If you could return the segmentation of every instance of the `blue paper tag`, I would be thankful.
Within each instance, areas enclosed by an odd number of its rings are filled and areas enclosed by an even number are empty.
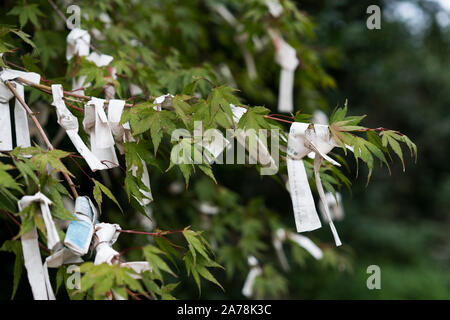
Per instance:
[[[66,233],[65,242],[69,241],[81,248],[85,248],[86,244],[89,239],[90,232],[92,227],[88,222],[84,221],[71,221],[69,225]]]

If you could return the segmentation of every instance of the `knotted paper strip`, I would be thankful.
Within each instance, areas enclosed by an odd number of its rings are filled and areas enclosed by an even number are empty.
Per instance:
[[[242,292],[243,295],[248,298],[252,296],[253,292],[253,288],[254,282],[256,278],[257,277],[262,274],[262,270],[259,266],[258,261],[254,256],[249,256],[248,259],[248,263],[250,267],[250,269],[249,274],[248,274],[243,287]]]
[[[338,221],[343,219],[344,217],[344,209],[342,203],[342,197],[340,193],[336,191],[335,195],[331,192],[329,192],[325,194],[325,200],[330,210],[331,218],[334,221]],[[323,202],[319,202],[319,211],[321,212],[323,219],[327,219],[326,214],[325,208],[322,203]]]
[[[280,16],[283,10],[283,8],[279,1],[280,0],[265,0],[265,3],[268,8],[271,15],[276,18]]]
[[[124,127],[120,123],[121,116],[125,105],[125,100],[110,99],[108,106],[108,122],[115,140],[116,146],[119,150],[121,154],[124,154],[124,149],[123,144],[126,140],[125,131]]]
[[[295,49],[287,43],[284,40],[276,31],[269,29],[268,31],[276,48],[275,60],[281,67],[278,103],[278,110],[282,112],[290,113],[294,112],[293,101],[294,74],[299,62]]]
[[[325,205],[324,193],[320,178],[319,171],[322,157],[336,166],[341,165],[327,155],[337,144],[330,136],[328,126],[324,125],[317,125],[295,122],[291,125],[289,135],[287,153],[287,164],[289,180],[289,186],[292,200],[297,231],[300,232],[311,231],[320,228],[321,224],[317,213],[304,166],[302,158],[312,151],[316,154],[315,159],[314,172],[319,196]],[[332,221],[327,213],[329,223],[337,246],[342,245]]]
[[[47,300],[52,297],[52,288],[47,288],[45,276],[45,271],[42,263],[38,241],[38,234],[35,226],[33,226],[32,230],[21,236],[21,240],[25,265],[29,282],[32,290],[34,300]],[[54,250],[61,247],[61,243],[54,223],[50,211],[49,206],[52,202],[43,194],[39,192],[32,196],[23,196],[18,202],[18,207],[21,212],[24,209],[34,202],[39,202],[42,215],[44,219],[47,235],[47,245],[50,250]]]
[[[90,42],[91,38],[88,31],[77,28],[74,28],[68,35],[66,39],[67,46],[66,49],[66,58],[68,61],[74,56],[88,56],[90,51]],[[86,78],[86,76],[80,76],[80,77],[72,79],[72,90],[76,90],[78,94],[84,95],[84,90],[77,90],[78,89],[82,88]]]
[[[280,228],[275,233],[273,244],[276,250],[280,263],[285,271],[289,270],[289,266],[286,257],[282,248],[282,244],[287,240],[290,240],[306,250],[308,252],[317,260],[321,259],[323,257],[323,253],[321,249],[313,242],[308,238],[302,235],[296,234],[285,230]]]
[[[246,142],[246,134],[242,130],[237,132],[236,139],[240,144],[246,148],[249,154],[250,163],[254,163],[258,162],[264,167],[266,167],[261,170],[267,169],[271,171],[273,170],[277,171],[277,164],[269,152],[266,146],[257,135],[256,138],[257,148],[249,148],[249,146]],[[237,107],[232,104],[230,104],[231,109],[233,114],[233,122],[236,127],[241,118],[247,111],[247,109],[242,107]]]
[[[80,257],[67,248],[62,248],[50,256],[46,258],[45,262],[43,266],[44,271],[44,275],[47,291],[49,301],[50,300],[54,300],[56,299],[53,291],[48,272],[48,268],[57,268],[64,264],[72,264],[81,263],[84,261]]]
[[[125,100],[120,100],[113,99],[109,100],[108,111],[108,122],[112,133],[116,142],[116,145],[121,153],[122,155],[124,152],[123,142],[131,142],[136,140],[132,136],[127,134],[130,130],[128,126],[122,125],[120,123],[121,116],[125,105]],[[142,183],[150,190],[148,191],[141,189],[140,190],[144,197],[142,202],[135,198],[144,207],[154,200],[151,192],[150,181],[148,170],[145,161],[141,160],[143,167],[143,171],[141,179]],[[161,107],[161,104],[165,104],[165,99],[172,95],[167,95],[163,98],[159,97],[159,105],[154,107]],[[131,169],[133,176],[136,176],[138,168],[133,165]]]
[[[117,251],[112,248],[112,246],[116,241],[120,233],[119,230],[122,230],[118,224],[99,223],[95,225],[96,249],[96,254],[94,264],[97,265],[102,263],[106,263],[111,265],[115,256],[119,254]]]
[[[96,223],[97,218],[97,211],[89,198],[85,196],[81,196],[77,198],[76,197],[74,214],[78,220],[71,221],[67,230],[65,239],[64,240],[64,245],[76,254],[81,256],[87,253],[89,249],[94,231],[94,223]]]
[[[109,125],[107,116],[104,109],[105,100],[93,97],[85,106],[85,110],[83,124],[85,131],[90,134],[91,148],[92,153],[96,156],[99,161],[104,164],[106,168],[118,167],[118,161],[114,147],[114,139]]]
[[[13,148],[12,133],[10,113],[9,102],[14,96],[10,89],[3,83],[6,81],[11,81],[11,85],[13,86],[21,99],[24,100],[24,86],[21,84],[13,80],[19,77],[23,78],[33,83],[38,84],[40,83],[40,75],[32,72],[25,72],[9,69],[5,69],[0,72],[0,151],[11,151]],[[15,99],[14,114],[15,124],[16,146],[24,147],[31,147],[27,112],[21,104],[18,99]]]
[[[97,67],[105,67],[109,65],[110,65],[114,58],[112,56],[104,54],[100,54],[96,52],[92,52],[86,59],[96,64]],[[114,99],[115,95],[115,89],[113,84],[111,83],[108,84],[104,86],[105,94],[106,99],[111,100],[109,99]],[[110,73],[110,79],[115,80],[117,78],[116,74],[116,70],[113,66],[113,68],[108,68],[108,69]],[[90,86],[90,84],[85,84],[85,86]],[[111,80],[109,81],[112,82]]]
[[[79,128],[78,119],[69,111],[64,102],[63,97],[63,90],[62,86],[58,84],[59,85],[52,85],[52,90],[53,100],[52,105],[56,107],[57,112],[58,122],[61,127],[65,129],[67,134],[80,155],[83,157],[92,171],[107,169],[110,168],[106,165],[101,163],[94,153],[88,148],[81,138],[78,133]]]

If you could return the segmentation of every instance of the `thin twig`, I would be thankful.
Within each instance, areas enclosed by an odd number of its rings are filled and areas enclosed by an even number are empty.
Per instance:
[[[273,117],[272,117],[268,115],[264,115],[266,116],[262,116],[265,118],[274,120],[278,121],[292,124],[293,122],[294,121],[283,120],[285,119],[280,119]]]
[[[184,232],[183,231],[185,230],[177,230],[167,231],[149,232],[132,230],[119,230],[119,232],[126,233],[138,234],[149,235],[157,237],[161,237],[165,235]]]
[[[49,150],[54,150],[54,148],[44,131],[42,127],[33,112],[25,102],[20,96],[8,80],[7,80],[3,82],[5,83],[5,85],[9,88],[16,98],[27,112],[28,114],[32,119]],[[63,175],[69,185],[74,196],[76,199],[78,196],[78,194],[75,188],[75,185],[70,177],[66,172],[62,172]]]
[[[51,91],[51,87],[40,84],[36,84],[25,79],[20,77],[19,76],[16,80],[22,83],[40,90],[47,93],[51,94],[52,90]],[[93,97],[72,93],[74,92],[68,91],[63,91],[63,95],[73,97],[84,100],[91,100],[92,98]],[[135,105],[131,104],[125,104],[125,107],[132,107]],[[105,105],[109,105],[109,101],[105,101]],[[65,96],[64,99],[68,99]],[[75,101],[78,102],[80,101]]]

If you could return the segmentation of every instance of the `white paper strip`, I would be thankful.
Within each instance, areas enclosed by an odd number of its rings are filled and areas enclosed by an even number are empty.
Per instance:
[[[28,280],[30,284],[32,290],[33,298],[36,300],[48,300],[45,277],[40,254],[38,242],[38,236],[37,231],[35,226],[33,229],[25,234],[21,236],[21,240],[24,259],[24,263],[27,271]]]
[[[78,28],[74,28],[68,35],[66,39],[67,46],[66,49],[66,59],[69,61],[72,57],[76,55],[81,56],[88,56],[90,51],[90,42],[91,38],[89,32]],[[84,84],[86,76],[81,76],[79,77],[74,77],[72,80],[72,90],[77,90],[76,94],[84,95],[84,90],[78,90],[79,89],[85,86],[89,86],[89,84]]]
[[[246,148],[249,154],[250,163],[254,163],[258,162],[263,166],[272,170],[277,170],[277,165],[275,161],[269,152],[265,144],[261,140],[258,136],[256,138],[257,148],[251,148],[246,141],[246,135],[244,131],[239,131],[236,136],[236,139],[240,144]],[[233,121],[236,127],[241,118],[247,111],[247,109],[242,107],[237,107],[232,104],[230,104],[231,109],[233,114]]]
[[[281,112],[294,112],[293,99],[294,73],[299,63],[295,49],[286,42],[278,32],[272,29],[268,29],[268,32],[271,37],[276,49],[275,60],[281,67],[279,90],[278,105],[278,110]]]
[[[285,230],[280,228],[281,229],[276,230],[273,240],[273,244],[276,250],[277,255],[280,261],[282,268],[286,271],[290,269],[287,259],[284,253],[282,245],[288,239],[295,243],[307,251],[317,260],[321,259],[323,257],[323,253],[321,249],[313,242],[308,238],[302,235],[296,234]]]
[[[309,152],[309,149],[305,147],[305,138],[304,133],[308,127],[307,123],[294,122],[291,126],[288,138],[287,163],[290,193],[292,201],[297,232],[311,231],[321,227],[321,223],[316,211],[312,194],[309,185],[305,169],[302,158]]]
[[[322,158],[320,154],[316,153],[316,155],[314,163],[314,172],[316,183],[320,198],[325,209],[326,214],[333,236],[335,240],[336,246],[338,246],[342,245],[341,241],[338,234],[330,215],[328,205],[325,200],[325,196],[322,184],[320,178],[319,171],[322,160]]]
[[[62,249],[47,257],[43,266],[44,274],[48,298],[50,300],[54,300],[56,299],[53,291],[48,272],[48,268],[57,268],[64,264],[69,264],[82,263],[83,261],[79,256],[75,254],[70,250],[66,248],[62,248]]]
[[[126,140],[124,127],[120,123],[121,116],[125,105],[125,100],[110,99],[108,106],[108,122],[110,126],[112,134],[113,134],[116,146],[119,150],[121,154],[124,154],[124,149],[123,144]]]
[[[288,271],[290,268],[286,257],[284,253],[283,246],[283,242],[286,241],[287,237],[286,232],[284,229],[277,229],[273,238],[273,244],[277,254],[278,258],[283,269],[283,270]]]
[[[316,159],[314,167],[314,171],[316,182],[320,197],[325,206],[323,188],[320,179],[319,171],[322,157],[335,165],[339,166],[341,165],[327,155],[325,155],[338,145],[330,135],[328,126],[324,125],[315,125],[304,123],[294,122],[291,127],[289,135],[287,154],[287,161],[290,191],[293,204],[297,230],[298,232],[309,231],[322,227],[317,213],[309,186],[302,158],[312,151],[316,152]],[[328,219],[337,246],[342,245],[333,223]]]
[[[279,0],[265,0],[265,3],[268,8],[271,15],[276,18],[280,16],[283,10],[283,8],[279,2]]]
[[[243,287],[242,292],[243,295],[248,298],[252,296],[253,292],[253,288],[254,282],[256,278],[257,277],[262,274],[262,269],[259,267],[257,259],[253,256],[249,256],[248,259],[248,263],[250,267],[250,270]]]
[[[102,163],[108,168],[118,167],[118,161],[114,147],[114,139],[108,121],[108,119],[104,110],[104,106],[105,100],[93,97],[85,106],[83,124],[85,131],[90,134],[91,146],[91,151],[97,158]]]
[[[148,270],[151,271],[152,269],[148,262],[146,261],[135,261],[133,262],[125,262],[120,264],[121,267],[127,267],[132,269],[137,273],[141,273]]]
[[[76,200],[74,214],[78,220],[71,221],[68,227],[64,241],[64,245],[76,254],[81,256],[87,253],[89,249],[94,231],[94,224],[97,219],[97,211],[89,198],[85,196],[79,196]]]
[[[122,230],[118,224],[100,223],[95,225],[96,247],[96,254],[94,264],[97,265],[103,263],[112,264],[114,257],[118,255],[118,252],[111,247],[116,241],[120,233],[119,230]]]
[[[138,200],[135,196],[135,198],[138,202],[140,204],[143,206],[147,205],[153,201],[153,197],[151,191],[150,180],[148,170],[145,161],[141,160],[143,168],[143,171],[141,179],[142,183],[150,190],[148,191],[141,189],[138,190],[143,194],[143,197],[142,201]],[[131,169],[132,170],[132,174],[136,177],[138,167],[133,165]]]
[[[91,170],[94,171],[108,169],[107,165],[101,163],[99,160],[89,149],[78,134],[79,127],[78,120],[68,109],[65,104],[63,100],[63,89],[61,85],[52,85],[52,90],[53,100],[52,105],[56,107],[57,111],[58,123],[65,129],[67,134],[80,155],[84,158]]]
[[[321,259],[323,257],[323,253],[321,249],[312,241],[308,238],[302,235],[292,233],[288,233],[288,238],[303,248],[307,251],[317,260]]]
[[[172,94],[165,94],[154,99],[153,104],[155,105],[153,108],[154,110],[161,111],[163,108],[172,106],[172,102],[174,97]]]
[[[32,230],[21,236],[21,240],[25,266],[27,270],[28,279],[32,290],[34,300],[42,300],[55,299],[51,288],[47,288],[46,281],[46,273],[42,263],[38,241],[38,235],[35,225]],[[39,202],[41,211],[43,216],[47,234],[47,245],[50,250],[60,248],[60,239],[50,213],[49,206],[51,202],[46,196],[39,192],[32,196],[23,196],[18,202],[19,211],[21,211],[27,207],[33,202]]]
[[[338,221],[343,219],[344,217],[344,209],[342,203],[342,197],[340,193],[336,191],[335,196],[332,192],[327,192],[325,195],[325,200],[329,208],[331,216],[332,221]],[[323,218],[323,219],[327,220],[328,219],[326,215],[325,207],[323,205],[321,201],[319,203],[319,211],[320,211]]]
[[[69,60],[75,55],[84,56],[88,56],[90,51],[89,47],[91,38],[88,31],[77,28],[74,28],[68,35],[66,40],[67,44],[66,53],[66,59]]]
[[[41,212],[45,224],[47,235],[47,247],[51,250],[55,249],[61,245],[60,239],[54,222],[51,215],[49,205],[53,204],[46,196],[40,192],[38,192],[34,195],[30,196],[25,196],[21,198],[18,203],[20,212],[21,211],[28,206],[33,202],[39,202]]]
[[[0,151],[10,151],[13,149],[12,132],[10,113],[10,109],[9,102],[14,96],[10,89],[2,82],[0,82]]]
[[[126,142],[135,141],[131,135],[127,136],[126,132],[131,128],[120,124],[121,117],[125,105],[125,101],[113,99],[109,100],[108,111],[108,123],[116,141],[116,145],[121,153],[122,155],[124,152],[123,143]],[[144,196],[142,203],[135,197],[138,202],[144,207],[154,200],[151,191],[149,173],[145,161],[141,160],[143,167],[143,171],[141,179],[142,183],[150,190],[148,191],[141,189],[139,190]],[[154,103],[159,104],[153,108],[159,111],[161,110],[161,106],[172,102],[173,95],[168,94],[155,99]],[[133,175],[136,176],[138,167],[132,166],[131,170]]]
[[[1,83],[0,84],[0,151],[9,151],[13,149],[11,120],[10,115],[9,102],[14,96],[10,89],[4,84],[4,81],[11,81],[12,86],[14,86],[17,93],[22,100],[25,100],[24,93],[24,89],[23,85],[13,80],[19,77],[23,78],[33,83],[38,84],[40,83],[40,75],[32,72],[25,72],[9,69],[4,69],[0,74]],[[14,115],[15,123],[16,145],[22,147],[27,147],[31,146],[27,112],[26,111],[21,104],[18,99],[15,99]]]

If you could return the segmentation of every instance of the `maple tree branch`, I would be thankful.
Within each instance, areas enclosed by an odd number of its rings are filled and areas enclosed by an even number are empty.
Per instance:
[[[20,96],[15,89],[7,79],[6,81],[4,81],[5,84],[10,90],[26,111],[28,114],[32,119],[49,150],[53,150],[55,149],[51,143],[39,122],[32,110],[30,108]],[[78,197],[78,193],[76,190],[75,185],[70,177],[67,173],[62,171],[61,173],[62,173],[65,179],[69,185],[74,196],[76,198]]]
[[[36,84],[25,79],[20,77],[19,76],[16,80],[22,83],[42,91],[49,94],[52,92],[51,87],[44,85],[40,84]],[[84,100],[90,100],[93,98],[92,97],[74,93],[70,91],[66,91],[64,90],[63,92],[64,96],[63,98],[67,100],[72,100],[65,97],[67,96],[76,98]],[[132,107],[135,105],[131,104],[125,104],[125,107]],[[109,101],[105,101],[105,105],[109,105]],[[81,101],[73,100],[72,101],[79,102]]]

